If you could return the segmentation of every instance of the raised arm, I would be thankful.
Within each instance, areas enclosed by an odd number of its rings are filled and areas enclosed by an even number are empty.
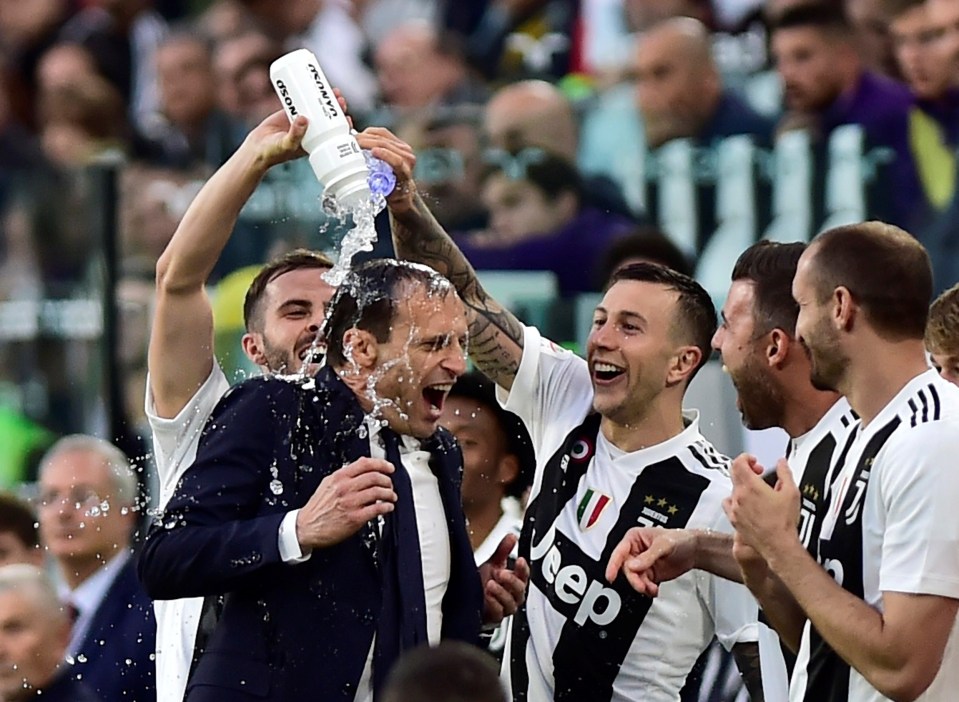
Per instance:
[[[281,110],[266,119],[252,131],[234,154],[205,184],[191,204],[158,262],[156,272],[156,302],[148,355],[150,382],[157,415],[164,418],[175,418],[211,373],[214,358],[212,308],[205,290],[206,281],[228,241],[241,210],[268,169],[274,165],[302,155],[300,144],[306,129],[306,119],[301,117],[292,125]]]
[[[509,389],[518,370],[523,350],[523,325],[517,318],[488,295],[480,284],[473,268],[453,241],[429,210],[417,191],[410,165],[411,148],[385,129],[367,129],[368,143],[374,155],[390,164],[397,176],[397,185],[388,201],[394,246],[398,257],[428,265],[452,281],[468,312],[470,333],[469,354],[478,368],[500,386]]]

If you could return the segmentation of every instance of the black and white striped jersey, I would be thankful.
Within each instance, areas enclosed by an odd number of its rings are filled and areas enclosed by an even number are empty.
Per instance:
[[[801,496],[799,531],[800,540],[813,557],[817,558],[819,533],[836,460],[858,427],[858,419],[845,398],[840,398],[809,432],[790,441],[787,453],[787,459]]]
[[[959,599],[959,472],[956,468],[956,457],[959,453],[959,389],[945,382],[931,369],[910,381],[867,426],[858,428],[836,465],[827,511],[822,520],[819,541],[819,561],[841,586],[882,612],[884,592],[930,594]],[[790,691],[791,702],[876,702],[887,700],[860,673],[843,662],[816,631],[807,623],[808,646],[803,663],[806,679],[795,679]],[[919,700],[951,700],[959,688],[959,640],[955,624],[939,674]]]
[[[600,417],[592,412],[592,386],[585,361],[541,338],[535,329],[526,329],[523,361],[504,405],[524,419],[533,439],[538,463],[519,550],[531,563],[531,578],[525,606],[514,616],[503,672],[515,700],[596,702],[637,700],[675,702],[690,669],[715,634],[725,646],[756,640],[757,605],[745,587],[696,570],[662,586],[657,599],[637,595],[622,577],[610,585],[603,575],[611,553],[627,530],[637,525],[732,530],[722,511],[722,500],[730,494],[728,463],[699,433],[696,413],[686,415],[686,430],[661,444],[626,454],[607,442],[599,430]]]

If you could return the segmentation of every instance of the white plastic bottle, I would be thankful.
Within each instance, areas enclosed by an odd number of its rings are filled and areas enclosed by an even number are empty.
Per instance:
[[[363,154],[338,103],[335,95],[314,54],[306,49],[298,49],[287,54],[273,62],[270,68],[271,81],[291,121],[300,114],[305,115],[309,122],[302,144],[309,157],[309,163],[321,184],[342,210],[354,211],[370,201],[371,194],[368,182],[368,168]]]

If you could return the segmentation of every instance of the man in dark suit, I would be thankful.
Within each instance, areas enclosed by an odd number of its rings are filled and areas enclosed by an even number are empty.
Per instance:
[[[505,563],[516,537],[506,538],[494,558],[477,575],[460,502],[461,453],[451,435],[436,428],[449,390],[465,369],[466,320],[463,306],[449,282],[425,267],[390,260],[372,262],[350,272],[334,299],[323,330],[328,343],[326,368],[309,367],[299,375],[252,379],[231,391],[217,406],[202,437],[196,459],[148,537],[138,567],[147,590],[155,599],[226,594],[222,614],[186,688],[189,702],[229,700],[370,700],[381,693],[386,675],[401,652],[439,639],[478,640],[483,609],[492,621],[512,613],[521,601],[528,573],[522,561],[510,572]],[[306,340],[300,356],[307,354],[312,340]]]
[[[75,617],[67,652],[75,661],[74,672],[104,700],[123,700],[131,702],[151,702],[156,699],[153,656],[156,626],[151,602],[138,583],[131,556],[131,537],[136,521],[137,481],[126,456],[112,444],[92,436],[74,435],[59,440],[43,458],[40,468],[38,511],[41,540],[56,562],[60,578],[60,597]]]
[[[53,702],[101,702],[99,698],[84,684],[73,677],[64,658],[70,635],[71,624],[65,608],[61,604],[51,583],[40,569],[28,564],[11,564],[0,568],[0,698],[6,702],[20,702],[37,699]]]

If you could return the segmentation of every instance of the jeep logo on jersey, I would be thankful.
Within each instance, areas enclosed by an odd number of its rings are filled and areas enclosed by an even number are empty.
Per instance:
[[[323,103],[323,111],[328,118],[336,117],[337,111],[336,101],[332,96],[330,91],[321,77],[316,66],[310,63],[309,68],[315,83],[320,93]]]
[[[280,93],[281,98],[288,111],[290,116],[293,117],[298,115],[298,111],[290,94],[285,82],[281,80],[276,80],[276,86]]]
[[[554,544],[547,553],[542,562],[542,570],[545,581],[552,587],[553,595],[549,599],[575,607],[572,618],[576,624],[582,626],[588,621],[600,626],[605,626],[614,621],[622,607],[621,597],[616,591],[603,585],[601,581],[590,579],[583,567],[574,564],[563,566],[561,552]]]

